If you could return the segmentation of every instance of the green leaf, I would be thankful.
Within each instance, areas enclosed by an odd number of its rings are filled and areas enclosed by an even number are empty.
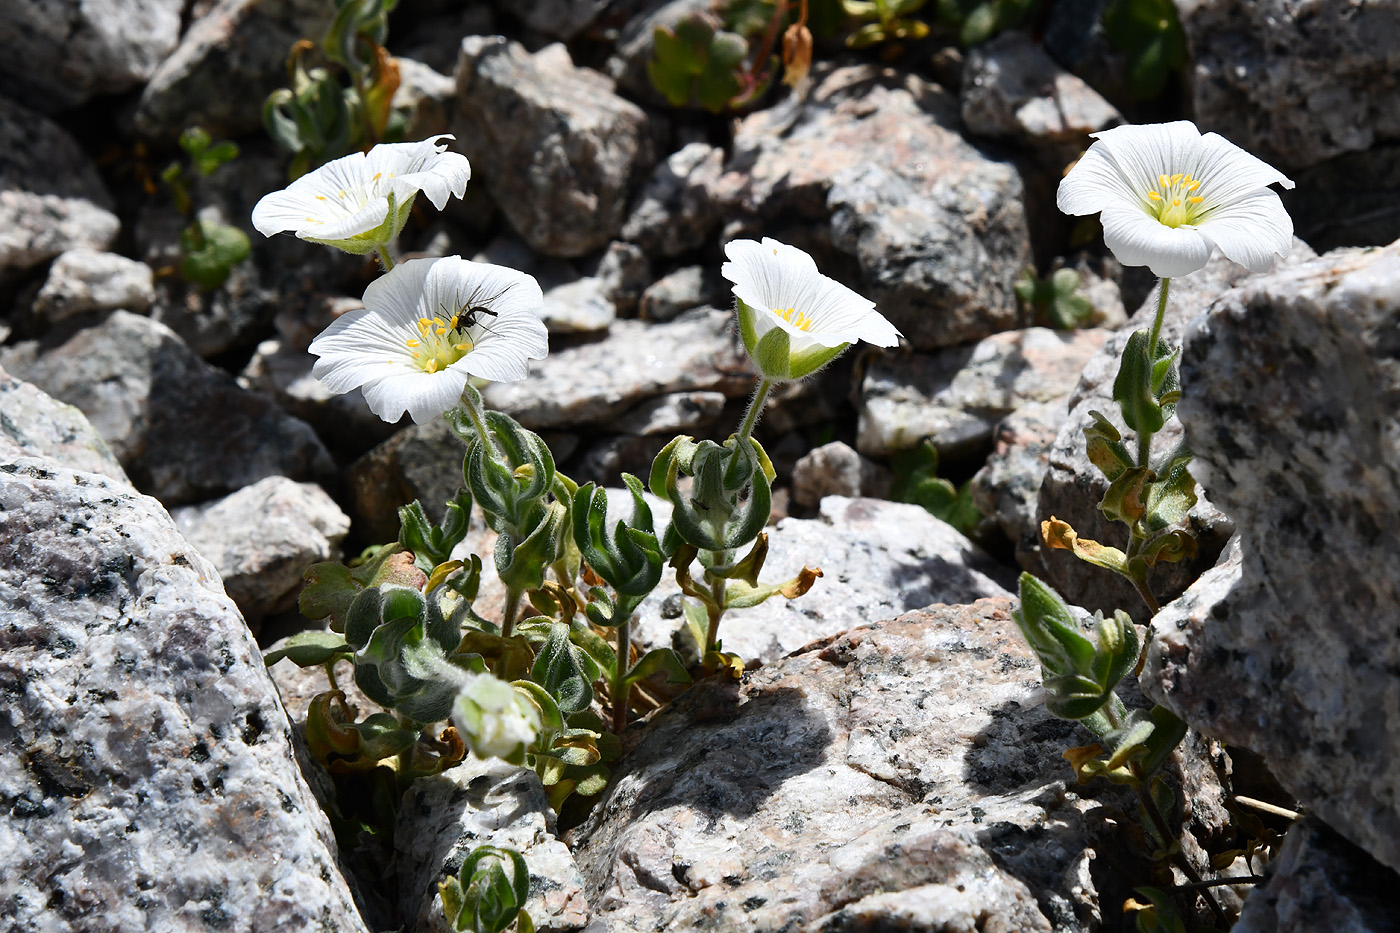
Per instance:
[[[310,630],[297,633],[283,640],[281,647],[266,653],[264,657],[265,665],[269,667],[285,657],[302,668],[319,666],[338,658],[350,658],[354,649],[342,636],[328,631]]]
[[[587,708],[592,703],[592,687],[581,658],[582,652],[572,643],[569,625],[560,622],[552,624],[548,638],[537,654],[531,673],[532,679],[541,686],[554,698],[561,713],[565,716]]]
[[[456,930],[474,933],[500,933],[516,919],[528,897],[529,873],[524,859],[516,850],[484,844],[472,850],[464,860],[458,874],[460,896],[453,892],[453,905],[459,905],[457,916],[447,915]],[[449,898],[444,896],[445,908]]]
[[[667,676],[667,683],[691,683],[691,678],[679,656],[671,648],[657,648],[647,653],[633,666],[624,679],[624,686],[629,688],[639,681],[664,671]]]
[[[1149,362],[1147,345],[1151,334],[1145,330],[1139,330],[1132,334],[1124,351],[1113,389],[1113,398],[1118,403],[1124,423],[1132,430],[1138,433],[1154,434],[1160,431],[1164,423],[1164,414],[1152,388],[1152,367]]]
[[[243,231],[231,226],[203,220],[199,220],[181,232],[182,260],[179,269],[183,278],[205,290],[217,288],[227,280],[233,267],[247,259],[251,250],[251,242]]]

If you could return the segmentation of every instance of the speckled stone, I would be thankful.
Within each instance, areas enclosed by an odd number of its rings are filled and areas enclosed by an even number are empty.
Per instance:
[[[0,899],[7,928],[50,932],[98,930],[366,930],[338,864],[330,827],[298,769],[289,722],[250,635],[208,561],[184,541],[160,504],[120,482],[27,456],[0,438],[0,670],[0,690],[6,698],[0,753],[0,851]]]
[[[1396,362],[1400,321],[1400,243],[1382,249],[1342,250],[1243,284],[1217,300],[1186,335],[1182,366],[1185,395],[1178,411],[1197,459],[1193,467],[1203,489],[1238,523],[1239,553],[1203,577],[1184,596],[1158,614],[1142,683],[1145,691],[1202,731],[1259,753],[1279,780],[1310,812],[1391,869],[1400,869],[1400,560],[1395,516],[1400,512],[1400,371]]]
[[[28,455],[52,458],[66,467],[105,475],[123,483],[130,483],[120,463],[81,411],[54,399],[36,387],[15,378],[0,367],[0,437],[6,438]]]

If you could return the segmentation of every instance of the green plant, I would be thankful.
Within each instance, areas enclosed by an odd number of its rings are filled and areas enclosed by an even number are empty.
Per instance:
[[[863,24],[856,28],[846,39],[846,46],[861,49],[885,42],[922,39],[930,33],[928,23],[910,16],[925,6],[925,0],[841,0],[842,7],[847,16]]]
[[[937,475],[939,460],[937,449],[930,440],[924,439],[917,447],[896,454],[892,464],[895,476],[891,491],[891,498],[896,501],[917,504],[966,535],[973,532],[983,517],[971,498],[970,480],[959,487]]]
[[[1126,79],[1130,92],[1139,99],[1153,98],[1161,93],[1171,72],[1182,67],[1187,59],[1185,37],[1172,0],[1111,0],[1104,9],[1103,24],[1105,33],[1110,42],[1127,56]]]
[[[1084,325],[1094,310],[1088,299],[1078,293],[1081,279],[1075,270],[1065,268],[1057,269],[1044,279],[1038,278],[1033,267],[1028,266],[1014,286],[1015,294],[1023,306],[1029,310],[1035,323],[1044,323],[1059,329],[1073,329]]]
[[[251,252],[251,241],[243,231],[233,226],[195,217],[180,233],[181,260],[178,270],[182,278],[206,291],[219,287],[227,280],[233,267],[246,260]],[[230,141],[213,142],[209,134],[199,126],[192,126],[180,134],[179,143],[187,158],[187,163],[173,162],[160,174],[171,192],[178,210],[188,218],[194,210],[190,186],[192,177],[207,177],[239,156],[238,146]]]
[[[956,28],[961,46],[968,48],[983,44],[1001,31],[1022,26],[1032,18],[1038,6],[1039,0],[938,0],[938,13],[940,20]]]

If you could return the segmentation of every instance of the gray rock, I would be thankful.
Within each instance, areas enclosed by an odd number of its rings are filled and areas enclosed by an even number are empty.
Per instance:
[[[692,391],[672,393],[644,401],[613,422],[617,430],[625,434],[638,435],[673,435],[679,433],[697,435],[718,417],[728,399],[723,393],[711,391]]]
[[[417,780],[404,794],[395,831],[400,917],[406,929],[424,933],[448,933],[453,929],[445,920],[437,883],[449,875],[455,876],[467,855],[481,844],[513,848],[523,855],[530,873],[530,894],[525,907],[538,930],[562,933],[582,929],[589,920],[589,906],[583,892],[583,881],[567,847],[555,837],[555,816],[539,779],[532,771],[497,760],[480,761],[470,757],[464,762],[438,775]]]
[[[1039,492],[1035,525],[1054,516],[1071,524],[1080,536],[1121,549],[1127,542],[1127,528],[1121,524],[1107,521],[1097,507],[1108,487],[1101,473],[1090,463],[1084,449],[1084,428],[1093,423],[1088,411],[1097,410],[1123,429],[1112,391],[1122,352],[1133,330],[1149,328],[1159,299],[1151,294],[1124,329],[1112,335],[1085,365],[1079,384],[1069,398],[1069,412],[1049,454],[1049,466]],[[1147,609],[1131,584],[1113,573],[1080,560],[1069,551],[1040,548],[1045,579],[1073,604],[1107,612],[1122,608],[1140,622],[1147,622]],[[1198,558],[1181,564],[1159,565],[1149,570],[1149,584],[1161,605],[1174,598],[1214,563],[1234,529],[1234,523],[1214,506],[1198,485],[1198,503],[1190,513],[1188,525],[1197,538]],[[1218,255],[1199,272],[1172,280],[1161,339],[1178,346],[1189,321],[1223,294],[1252,276],[1247,270]],[[1153,451],[1165,452],[1182,437],[1181,422],[1173,417],[1155,439]],[[1292,254],[1277,266],[1285,269],[1315,256],[1307,245],[1295,239]],[[1188,396],[1193,390],[1188,381],[1183,387]],[[1132,433],[1123,434],[1133,444]]]
[[[647,169],[651,160],[647,118],[641,109],[613,93],[611,82],[597,71],[574,67],[564,46],[551,46],[534,55],[500,37],[467,37],[456,73],[458,102],[455,123],[457,139],[513,228],[535,249],[553,256],[580,256],[605,246],[623,226],[632,179]]]
[[[76,107],[95,96],[121,93],[145,81],[177,44],[181,27],[181,0],[64,0],[41,4],[16,0],[0,2],[0,46],[8,51],[0,60],[0,71],[11,94],[30,106],[50,112]]]
[[[1101,870],[1117,858],[1103,805],[1082,795],[1089,788],[1067,787],[1061,752],[1076,734],[1074,724],[1052,718],[1040,705],[1037,667],[1010,619],[1010,599],[988,599],[965,606],[941,606],[847,632],[747,675],[739,686],[713,680],[696,686],[651,721],[586,825],[571,836],[596,920],[610,930],[671,930],[702,926],[711,930],[1096,930],[1118,905]]]
[[[646,319],[656,321],[670,321],[682,312],[702,305],[719,306],[726,304],[727,284],[721,278],[715,268],[703,266],[685,266],[663,276],[648,286],[641,296],[640,307],[641,315]]]
[[[1178,0],[1178,11],[1191,56],[1189,81],[1193,113],[1202,130],[1215,130],[1259,157],[1286,170],[1312,166],[1338,154],[1367,150],[1377,142],[1400,139],[1400,9],[1393,3],[1358,3],[1353,0],[1322,0],[1302,8],[1283,0],[1237,3],[1230,0]]]
[[[335,9],[316,0],[221,0],[209,12],[192,23],[173,53],[161,63],[144,88],[134,119],[138,131],[159,140],[174,140],[186,127],[198,124],[217,137],[237,136],[260,129],[263,103],[270,93],[288,82],[285,62],[292,45],[305,37],[318,42],[329,25]]]
[[[313,426],[320,437],[334,447],[362,451],[366,446],[388,439],[396,427],[385,422],[371,411],[359,390],[334,395],[312,372],[316,358],[303,349],[296,349],[279,340],[268,340],[260,344],[238,378],[240,387],[264,394],[289,413]]]
[[[1035,327],[990,336],[973,346],[940,351],[935,355],[885,356],[868,367],[862,384],[858,441],[860,452],[879,457],[916,446],[924,436],[930,438],[943,458],[963,456],[989,445],[995,423],[1022,405],[1061,397],[1073,388],[1088,359],[1101,349],[1110,332],[1098,329],[1061,331]]]
[[[1363,152],[1346,154],[1292,175],[1298,186],[1285,203],[1294,221],[1297,234],[1322,252],[1340,246],[1382,245],[1400,238],[1400,145],[1377,145]]]
[[[993,518],[1014,546],[1018,564],[1025,570],[1043,576],[1040,553],[1042,549],[1037,503],[1042,483],[1049,466],[1050,454],[1058,433],[1068,416],[1067,396],[1042,402],[1033,402],[1017,409],[999,422],[993,432],[994,448],[985,465],[972,477],[970,489],[973,500],[980,511]]]
[[[755,384],[750,362],[730,329],[731,313],[701,309],[662,325],[622,319],[613,324],[606,339],[567,347],[555,351],[534,366],[528,378],[515,383],[491,383],[483,393],[488,406],[509,414],[531,429],[576,427],[582,424],[605,424],[645,399],[669,393],[689,391],[718,391],[731,398],[750,392]]]
[[[115,242],[120,226],[112,201],[91,161],[67,132],[45,117],[0,97],[0,150],[7,154],[0,166],[0,281],[77,247],[105,251]]]
[[[951,527],[918,506],[873,499],[851,499],[832,495],[822,499],[818,519],[786,518],[768,529],[770,552],[760,579],[776,583],[795,577],[805,565],[823,569],[824,575],[809,593],[793,601],[777,596],[754,608],[732,611],[723,618],[719,633],[726,650],[767,664],[813,641],[935,603],[964,604],[986,596],[1001,596],[1014,586],[1012,575]],[[679,614],[679,590],[669,572],[640,609],[634,640],[654,646],[669,645],[682,624]]]
[[[16,379],[0,367],[0,438],[6,439],[28,456],[50,458],[67,468],[105,475],[123,483],[130,483],[121,465],[98,432],[78,409],[52,398],[34,386]]]
[[[744,118],[737,127],[725,185],[739,184],[738,203],[760,226],[773,218],[802,219],[818,226],[829,218],[831,247],[854,260],[865,280],[865,292],[918,350],[971,342],[1015,325],[1018,309],[1012,286],[1031,256],[1020,179],[1011,163],[992,159],[962,139],[956,101],[940,88],[913,75],[870,65],[813,68],[813,89],[802,103],[793,98]],[[840,270],[818,261],[835,278]]]
[[[442,418],[424,425],[412,425],[396,433],[353,463],[348,470],[347,483],[352,515],[357,525],[370,540],[385,543],[396,540],[399,529],[397,508],[418,499],[433,520],[441,520],[445,503],[454,496],[463,483],[462,464],[467,448]]]
[[[338,864],[331,828],[298,770],[290,725],[246,626],[221,588],[214,567],[181,537],[160,503],[115,480],[9,450],[0,453],[0,616],[0,682],[7,697],[6,740],[0,750],[0,796],[6,803],[0,826],[0,898],[13,928],[53,931],[156,929],[172,931],[306,929],[366,930]]]
[[[330,456],[307,424],[286,414],[266,398],[239,388],[232,378],[195,357],[168,328],[149,319],[118,310],[99,325],[79,331],[27,364],[14,358],[4,364],[18,376],[83,411],[110,446],[137,486],[172,506],[220,496],[274,474],[309,480],[333,471]]]
[[[1400,300],[1400,243],[1383,249],[1341,251],[1245,283],[1218,299],[1189,331],[1183,356],[1184,397],[1179,410],[1197,459],[1193,467],[1202,487],[1238,522],[1241,557],[1212,570],[1156,618],[1143,689],[1200,730],[1255,751],[1308,810],[1391,869],[1400,868],[1400,647],[1393,634],[1400,615],[1400,543],[1392,517],[1400,510],[1396,408],[1400,389],[1394,359]]]
[[[420,140],[449,133],[456,95],[456,81],[450,76],[439,72],[430,66],[400,55],[396,57],[400,75],[400,83],[394,94],[392,105],[394,109],[406,112],[407,120],[403,138],[407,140]]]
[[[87,249],[74,249],[61,254],[54,262],[33,306],[36,316],[50,325],[75,315],[92,311],[108,311],[121,308],[138,313],[148,310],[154,298],[152,271],[148,265],[117,254]]]
[[[1268,880],[1251,893],[1233,930],[1237,933],[1309,933],[1320,929],[1340,933],[1399,933],[1400,921],[1395,892],[1400,878],[1336,834],[1315,817],[1307,817],[1289,829],[1279,856],[1271,863]]]
[[[654,281],[651,264],[645,252],[635,244],[613,240],[598,258],[591,274],[602,282],[605,295],[613,304],[619,316],[635,317],[643,290]]]
[[[550,289],[544,295],[544,303],[539,313],[551,334],[606,332],[616,317],[616,308],[608,296],[604,283],[596,277],[581,277]]]
[[[621,231],[623,239],[637,243],[654,255],[670,257],[698,248],[709,241],[719,223],[725,205],[713,196],[723,171],[724,152],[701,141],[686,145],[657,165],[641,191]]]
[[[1087,135],[1124,122],[1121,114],[1084,81],[1059,67],[1025,31],[1009,30],[968,52],[961,91],[961,115],[968,130],[974,134],[1045,143],[1071,142],[1087,144]]]
[[[859,497],[888,498],[892,478],[889,470],[864,457],[844,442],[836,441],[815,448],[797,461],[791,476],[791,486],[794,502],[813,509],[828,495],[837,495],[849,498]]]
[[[214,564],[227,592],[252,627],[266,615],[293,608],[303,581],[303,573],[312,563],[334,559],[351,521],[319,486],[274,475],[213,502],[171,510],[173,518],[188,541]]]
[[[568,41],[586,29],[608,5],[607,0],[529,0],[523,3],[516,2],[507,5],[511,13],[531,28],[548,37]]]

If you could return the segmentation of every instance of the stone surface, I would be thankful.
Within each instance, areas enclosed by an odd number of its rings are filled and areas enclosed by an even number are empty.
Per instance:
[[[173,506],[220,496],[274,474],[310,480],[334,470],[328,453],[307,424],[284,413],[265,397],[239,388],[232,378],[195,357],[167,327],[143,317],[118,310],[97,326],[81,330],[26,364],[21,360],[4,364],[16,375],[82,410],[108,443],[138,488]]]
[[[732,314],[708,309],[691,312],[663,325],[620,319],[610,328],[608,339],[563,347],[532,366],[531,376],[518,382],[490,384],[483,393],[488,406],[510,414],[530,429],[573,428],[581,424],[604,424],[647,398],[680,391],[718,391],[732,398],[751,391],[755,383],[750,364],[736,336],[729,331]]]
[[[7,697],[0,754],[0,848],[0,898],[7,927],[49,931],[156,929],[170,931],[308,929],[366,931],[337,861],[329,824],[298,769],[290,725],[246,626],[220,586],[214,567],[183,539],[161,505],[121,482],[25,455],[0,441],[0,647],[0,687]]]
[[[1087,135],[1124,122],[1122,114],[1084,81],[1061,68],[1026,32],[1010,29],[968,52],[961,91],[961,115],[969,133],[1042,142],[1072,141],[1087,145]]]
[[[208,13],[193,22],[172,54],[163,61],[144,88],[135,116],[136,128],[149,137],[173,142],[186,127],[198,124],[219,139],[260,130],[263,103],[271,92],[287,83],[286,63],[292,44],[306,37],[319,42],[334,16],[334,7],[314,0],[220,0]]]
[[[1192,110],[1202,131],[1215,130],[1246,150],[1285,170],[1312,166],[1338,154],[1367,150],[1378,142],[1400,140],[1400,6],[1390,2],[1368,3],[1357,0],[1317,0],[1304,4],[1280,0],[1240,3],[1229,0],[1177,0],[1178,13],[1191,55],[1189,80]]]
[[[570,40],[588,27],[609,4],[605,0],[527,0],[503,5],[528,26],[546,36],[562,40]]]
[[[1314,817],[1306,817],[1289,829],[1279,856],[1270,864],[1268,880],[1249,894],[1234,933],[1309,933],[1320,929],[1339,933],[1400,933],[1400,912],[1397,908],[1396,892],[1400,885],[1400,878],[1336,834]]]
[[[837,441],[815,448],[798,460],[791,474],[791,485],[794,502],[810,508],[816,508],[826,495],[837,495],[849,498],[864,496],[875,498],[887,498],[892,478],[889,470],[866,458],[845,443]]]
[[[636,243],[654,255],[669,257],[700,247],[710,240],[721,218],[724,204],[713,195],[723,170],[724,151],[700,141],[686,145],[658,164],[641,190],[621,232],[623,238]]]
[[[456,136],[480,178],[515,230],[534,248],[551,256],[580,256],[606,245],[623,226],[632,179],[648,168],[651,157],[646,113],[613,93],[611,82],[600,73],[573,65],[563,45],[551,46],[533,55],[502,37],[465,38],[457,71]]]
[[[803,103],[790,98],[740,120],[723,184],[738,186],[737,204],[756,220],[748,225],[755,233],[779,220],[816,233],[829,218],[829,243],[865,279],[861,289],[900,330],[915,348],[927,349],[969,342],[1015,326],[1018,312],[1012,286],[1031,256],[1019,174],[1010,163],[991,158],[962,139],[956,100],[940,88],[908,73],[866,65],[833,67],[819,65],[813,68],[813,87]],[[836,262],[817,262],[827,275],[841,277]]]
[[[768,529],[770,550],[761,578],[765,582],[780,582],[796,576],[804,565],[823,569],[824,575],[809,593],[793,601],[777,596],[756,607],[730,612],[721,622],[720,634],[726,650],[767,664],[813,641],[935,603],[964,604],[986,596],[1002,596],[1015,585],[1011,574],[950,526],[916,505],[827,495],[816,519],[786,518]],[[668,645],[682,625],[678,588],[669,572],[640,609],[634,640],[651,645]]]
[[[1049,453],[1049,465],[1038,494],[1035,525],[1054,516],[1071,524],[1080,536],[1120,549],[1127,541],[1127,527],[1107,521],[1097,507],[1107,489],[1107,482],[1085,455],[1083,430],[1093,423],[1088,411],[1098,410],[1122,429],[1121,417],[1111,395],[1123,349],[1133,330],[1149,328],[1159,299],[1151,294],[1123,329],[1112,335],[1085,365],[1080,381],[1068,400],[1069,411]],[[1140,622],[1147,622],[1146,607],[1130,583],[1111,572],[1080,560],[1068,551],[1040,547],[1044,579],[1073,604],[1107,612],[1122,608]],[[1149,585],[1163,606],[1213,564],[1235,527],[1198,486],[1199,501],[1189,514],[1189,528],[1198,538],[1198,558],[1181,564],[1156,566],[1149,571]],[[1193,317],[1230,289],[1250,279],[1250,272],[1218,255],[1199,272],[1172,280],[1161,338],[1178,347],[1186,327]],[[1181,422],[1174,417],[1154,439],[1154,452],[1168,451],[1182,436]],[[1295,239],[1292,254],[1277,266],[1282,270],[1316,256],[1306,245]],[[1182,385],[1188,396],[1193,390],[1188,380]],[[1133,444],[1132,433],[1123,434]]]
[[[148,265],[117,254],[78,248],[59,255],[50,268],[48,277],[37,296],[34,305],[34,314],[50,325],[74,315],[92,311],[108,311],[121,308],[138,313],[148,310],[154,298],[152,271]]]
[[[0,151],[7,153],[0,165],[0,279],[31,268],[72,248],[108,249],[116,239],[120,226],[112,200],[88,157],[65,130],[41,115],[0,97]]]
[[[0,47],[8,51],[0,60],[0,72],[11,95],[30,106],[50,112],[78,106],[94,96],[122,93],[149,78],[163,58],[175,48],[181,30],[181,0],[63,0],[49,3],[8,0],[0,4]]]
[[[993,432],[994,448],[986,463],[972,478],[970,491],[977,508],[993,519],[1014,546],[1020,568],[1042,576],[1040,552],[1042,548],[1037,506],[1040,488],[1049,466],[1050,454],[1058,433],[1068,416],[1067,396],[1042,402],[1033,402],[1017,409],[999,422]]]
[[[641,295],[640,312],[643,318],[654,321],[670,321],[684,311],[706,305],[718,307],[729,303],[732,299],[726,300],[729,295],[728,283],[724,281],[715,268],[706,266],[684,266],[665,275],[649,285]]]
[[[25,455],[50,458],[67,468],[109,476],[118,482],[129,483],[126,473],[101,436],[78,409],[54,399],[34,386],[18,380],[0,367],[0,436],[19,448]]]
[[[530,894],[525,907],[538,930],[562,933],[582,929],[590,916],[580,873],[567,847],[555,837],[555,816],[539,779],[532,771],[497,760],[481,761],[470,758],[437,776],[417,780],[404,794],[395,831],[400,917],[405,929],[422,933],[448,933],[452,929],[445,920],[437,883],[448,875],[456,875],[464,859],[476,847],[487,844],[512,848],[523,855],[530,873]]]
[[[987,599],[965,606],[941,606],[850,631],[749,674],[739,686],[712,680],[694,687],[650,723],[587,824],[573,834],[575,853],[599,927],[612,932],[703,928],[711,930],[1093,930],[1122,903],[1105,868],[1120,859],[1111,842],[1113,808],[1082,796],[1102,789],[1068,786],[1061,754],[1078,727],[1050,716],[1040,704],[1038,670],[1010,617],[1012,599]]]
[[[428,65],[400,55],[396,57],[400,74],[400,83],[395,92],[392,105],[395,110],[406,111],[407,117],[403,138],[410,141],[425,139],[450,132],[452,115],[455,106],[456,82],[450,75],[441,73]]]
[[[1217,300],[1191,327],[1183,354],[1184,398],[1178,410],[1197,458],[1193,467],[1202,487],[1238,523],[1241,558],[1214,569],[1157,617],[1143,689],[1203,731],[1255,751],[1308,810],[1391,869],[1400,869],[1400,645],[1400,543],[1393,518],[1400,510],[1400,420],[1400,377],[1395,358],[1400,319],[1400,243],[1383,249],[1340,251],[1245,283]]]
[[[620,433],[635,435],[671,435],[682,433],[698,436],[718,417],[727,400],[723,393],[711,391],[693,391],[666,394],[643,402],[612,423]]]
[[[303,581],[303,573],[312,563],[334,559],[351,521],[319,486],[274,475],[212,502],[172,510],[172,516],[183,534],[217,569],[226,590],[251,626],[257,624],[264,615],[293,608]]]
[[[1297,186],[1284,203],[1294,221],[1297,234],[1318,250],[1324,251],[1341,246],[1361,246],[1385,244],[1400,238],[1400,145],[1377,145],[1366,151],[1339,156],[1314,167],[1293,173]]]
[[[1110,332],[1099,329],[1059,331],[1036,327],[993,335],[970,347],[947,349],[933,355],[885,356],[868,367],[862,384],[858,444],[862,454],[883,456],[916,446],[924,436],[930,438],[943,458],[963,456],[989,445],[995,423],[1022,405],[1063,396],[1074,387],[1085,364],[1103,345]]]

